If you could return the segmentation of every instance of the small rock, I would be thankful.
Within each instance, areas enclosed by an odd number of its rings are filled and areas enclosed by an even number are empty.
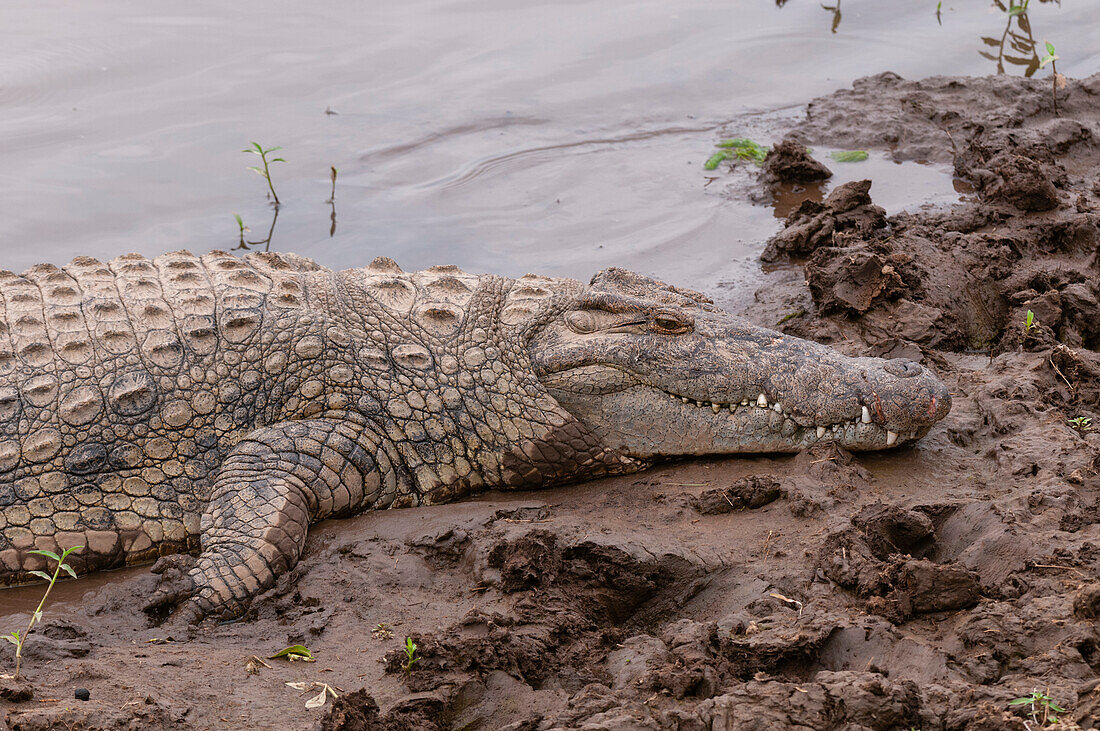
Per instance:
[[[85,688],[77,688],[74,692],[74,696],[77,700],[84,701],[88,701],[90,698],[90,691]]]

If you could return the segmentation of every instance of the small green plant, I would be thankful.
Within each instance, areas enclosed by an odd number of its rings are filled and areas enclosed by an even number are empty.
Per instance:
[[[51,551],[43,550],[32,550],[27,553],[43,556],[54,561],[56,565],[52,575],[38,570],[29,571],[30,574],[43,579],[49,582],[39,604],[33,613],[26,629],[22,634],[17,630],[11,632],[3,637],[16,647],[16,663],[14,673],[15,678],[19,677],[21,665],[22,651],[25,641],[35,625],[42,620],[43,610],[50,593],[56,582],[62,569],[74,578],[78,575],[65,561],[70,554],[83,548],[83,546],[74,546],[64,550],[60,556]]]
[[[1008,706],[1021,706],[1026,705],[1030,706],[1030,714],[1033,721],[1041,726],[1058,724],[1058,713],[1064,713],[1065,709],[1057,705],[1046,692],[1034,690],[1029,696],[1017,698],[1009,702]]]
[[[777,322],[777,326],[781,325],[792,319],[799,317],[806,314],[806,310],[800,310],[792,312],[785,315]]]
[[[420,658],[416,654],[419,646],[409,637],[406,637],[405,644],[403,648],[405,655],[405,659],[402,664],[402,668],[407,675],[411,674],[414,665],[419,662]]]
[[[1068,420],[1070,426],[1079,432],[1084,433],[1090,432],[1094,430],[1092,423],[1092,419],[1088,417],[1079,416]]]
[[[1015,4],[1015,0],[1010,0],[1010,4],[1005,11],[1009,17],[1014,17],[1026,13],[1028,9],[1029,0],[1025,0],[1019,5]]]
[[[247,248],[245,237],[246,232],[250,232],[250,228],[244,225],[242,217],[236,211],[233,215],[239,229],[239,248]]]
[[[1040,69],[1049,63],[1052,69],[1052,95],[1053,111],[1056,116],[1058,114],[1057,105],[1057,91],[1066,87],[1066,78],[1056,70],[1056,62],[1059,58],[1055,51],[1054,45],[1048,41],[1044,41],[1047,54],[1040,59]]]
[[[380,622],[374,626],[371,633],[373,638],[379,640],[389,639],[393,637],[393,633],[389,624],[385,622]]]
[[[311,651],[305,646],[300,644],[296,644],[285,648],[274,654],[268,657],[268,659],[276,659],[283,658],[292,662],[296,661],[315,662],[315,659]]]
[[[731,138],[719,142],[715,147],[723,148],[712,155],[704,165],[704,170],[714,170],[723,161],[733,159],[751,160],[758,166],[762,165],[770,149],[747,138]]]
[[[725,150],[714,153],[707,160],[704,164],[704,169],[710,171],[715,170],[720,163],[726,160],[735,158],[736,156],[729,151]]]
[[[721,148],[732,150],[739,159],[751,160],[758,165],[762,164],[767,155],[770,150],[768,146],[761,145],[748,138],[731,138],[720,142],[717,146]]]
[[[942,0],[937,2],[936,11],[936,17],[938,24],[942,26],[941,12],[942,10]]]
[[[1030,334],[1031,332],[1037,324],[1033,311],[1029,309],[1026,311],[1025,322],[1025,334]]]
[[[268,160],[267,155],[283,148],[278,146],[265,149],[256,142],[251,142],[251,147],[241,151],[258,156],[261,159],[262,167],[250,166],[247,168],[264,178],[268,185],[270,193],[276,207],[280,205],[279,199],[274,189],[271,178],[269,166],[276,162],[285,162],[285,159],[279,157]]]
[[[830,153],[830,157],[837,162],[845,163],[860,162],[867,160],[869,156],[868,151],[862,150],[852,150],[850,151],[834,151]]]

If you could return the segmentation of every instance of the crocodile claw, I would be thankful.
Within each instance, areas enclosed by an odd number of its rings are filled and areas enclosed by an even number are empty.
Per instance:
[[[193,598],[197,588],[193,575],[193,570],[197,564],[197,558],[184,554],[160,557],[151,569],[152,573],[160,575],[156,588],[143,607],[143,611],[158,625],[167,621],[173,624],[191,625],[196,624],[203,619],[203,615]]]

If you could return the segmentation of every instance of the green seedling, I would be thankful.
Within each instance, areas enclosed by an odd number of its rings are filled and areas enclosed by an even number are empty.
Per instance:
[[[403,669],[407,675],[411,674],[414,665],[419,662],[420,658],[416,654],[419,646],[409,637],[407,637],[403,648],[405,655],[405,660],[402,664]]]
[[[1029,334],[1036,327],[1037,323],[1033,311],[1030,309],[1026,311],[1025,322],[1025,334]]]
[[[799,317],[806,314],[805,310],[797,310],[799,311],[791,312],[785,315],[778,321],[777,326],[781,325],[792,319]]]
[[[1059,58],[1055,51],[1054,45],[1048,41],[1045,42],[1046,55],[1040,59],[1039,65],[1040,69],[1049,63],[1052,69],[1052,95],[1053,111],[1056,116],[1058,114],[1057,105],[1057,91],[1066,87],[1066,78],[1056,70],[1056,62]]]
[[[1090,432],[1094,430],[1092,423],[1092,419],[1088,417],[1079,416],[1068,420],[1070,426],[1079,432],[1084,433]]]
[[[704,169],[710,171],[716,169],[720,163],[726,160],[736,158],[735,154],[726,150],[725,150],[714,153],[704,164]]]
[[[1028,6],[1029,0],[1025,0],[1019,5],[1015,4],[1015,0],[1010,0],[1010,4],[1005,11],[1011,18],[1025,13],[1028,11]]]
[[[303,645],[298,644],[287,647],[267,658],[270,659],[276,659],[283,658],[292,662],[296,661],[315,662],[312,652],[308,648]]]
[[[238,225],[239,231],[239,248],[247,248],[245,238],[246,232],[250,232],[250,228],[244,225],[242,217],[237,213],[233,213],[234,218]]]
[[[830,157],[837,162],[845,163],[860,162],[867,160],[869,156],[869,152],[864,150],[852,150],[850,151],[834,151],[830,153]]]
[[[267,159],[267,154],[283,149],[278,146],[265,149],[256,142],[251,142],[251,147],[241,151],[243,152],[255,155],[261,159],[262,167],[250,166],[247,168],[264,178],[268,185],[270,193],[276,207],[280,205],[279,199],[273,187],[269,166],[276,162],[286,162],[282,157]]]
[[[704,165],[704,170],[714,170],[722,161],[734,159],[751,160],[758,166],[762,165],[770,149],[747,138],[732,138],[719,142],[716,146],[722,149],[711,156]]]
[[[751,160],[758,165],[762,164],[767,155],[770,150],[768,146],[761,145],[747,138],[732,138],[718,142],[717,147],[732,150],[736,156],[741,159]]]
[[[393,637],[393,633],[389,624],[385,622],[381,622],[376,624],[371,633],[373,638],[378,640],[389,639]]]
[[[1040,726],[1053,725],[1058,723],[1058,713],[1064,713],[1065,709],[1057,705],[1046,692],[1034,690],[1029,696],[1017,698],[1009,702],[1008,706],[1021,706],[1026,705],[1030,706],[1030,713],[1032,720]]]
[[[726,160],[736,158],[735,154],[729,151],[724,150],[714,153],[704,164],[704,169],[710,171],[715,170],[720,163]]]
[[[937,3],[936,10],[936,17],[938,24],[942,26],[941,14],[942,8],[942,0]]]
[[[3,638],[16,646],[16,663],[13,677],[18,678],[20,674],[22,651],[25,641],[35,625],[41,621],[45,604],[51,591],[58,579],[62,570],[77,579],[77,574],[65,561],[70,554],[83,548],[83,546],[74,546],[64,550],[60,556],[51,551],[43,550],[32,550],[27,553],[43,556],[54,561],[56,565],[52,575],[38,570],[29,571],[31,575],[41,578],[49,582],[47,587],[39,604],[33,613],[26,629],[22,634],[17,630],[11,632]]]

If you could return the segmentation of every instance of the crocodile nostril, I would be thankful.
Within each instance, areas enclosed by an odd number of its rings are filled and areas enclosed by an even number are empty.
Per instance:
[[[883,367],[886,372],[898,377],[911,377],[919,375],[923,370],[920,365],[912,361],[904,359],[894,359],[886,362]]]

